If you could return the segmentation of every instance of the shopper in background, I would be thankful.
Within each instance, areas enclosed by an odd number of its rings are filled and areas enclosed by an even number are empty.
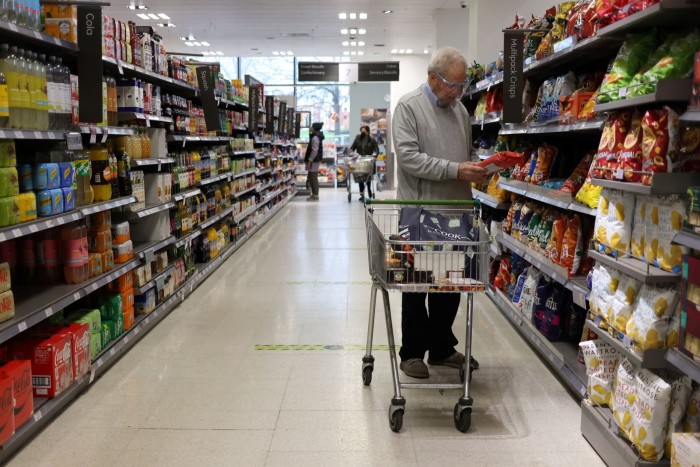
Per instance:
[[[310,185],[312,194],[307,199],[307,201],[319,201],[319,190],[318,173],[323,156],[323,144],[324,136],[322,131],[323,123],[316,122],[311,125],[312,132],[305,156],[306,169],[308,173],[307,178]]]
[[[398,198],[404,200],[468,200],[472,198],[470,182],[483,179],[488,172],[472,162],[472,145],[470,116],[460,100],[467,85],[467,62],[458,50],[451,48],[441,48],[435,52],[429,63],[427,81],[417,89],[403,96],[396,107],[392,124],[392,131],[397,154]],[[427,350],[429,365],[462,368],[465,356],[453,348],[458,342],[451,329],[460,303],[460,293],[402,293],[402,346],[400,352],[401,362],[400,367],[408,376],[416,378],[429,378],[429,370],[423,360]],[[472,367],[478,368],[477,360],[471,360]]]
[[[356,136],[350,150],[357,153],[361,156],[371,156],[375,157],[379,152],[377,141],[370,135],[370,127],[366,125],[363,125],[360,130],[360,134]],[[371,185],[371,177],[374,175],[375,169],[373,165],[372,175],[366,176],[358,176],[356,180],[358,182],[361,195],[360,196],[360,201],[364,201],[364,188],[366,183],[369,198],[374,198]]]

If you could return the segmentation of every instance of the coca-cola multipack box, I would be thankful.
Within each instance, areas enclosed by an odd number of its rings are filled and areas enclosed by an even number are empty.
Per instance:
[[[19,427],[32,417],[34,413],[32,383],[31,361],[27,360],[16,360],[9,362],[0,368],[0,375],[6,375],[12,378],[13,382],[13,396],[15,401],[14,412],[14,420],[15,428]]]
[[[64,327],[59,333],[69,334],[71,341],[71,348],[72,360],[73,380],[76,381],[83,376],[88,373],[90,365],[90,326],[86,323],[73,323]]]
[[[14,405],[13,392],[13,380],[10,376],[2,374],[4,375],[0,375],[0,445],[2,445],[14,435],[15,431]]]
[[[38,337],[31,337],[26,340],[11,343],[8,348],[9,358],[13,360],[30,360],[32,369],[32,383],[34,395],[38,397],[46,397],[51,398],[55,397],[68,388],[73,381],[71,333],[59,333],[46,338]]]

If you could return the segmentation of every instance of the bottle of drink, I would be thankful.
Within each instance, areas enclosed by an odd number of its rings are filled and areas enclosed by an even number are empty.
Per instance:
[[[115,150],[118,164],[118,177],[119,191],[122,196],[131,196],[133,192],[131,181],[131,176],[130,159],[129,155],[126,151],[124,145],[120,145],[118,141],[116,152]],[[123,140],[121,140],[122,144]]]
[[[95,145],[90,150],[90,157],[92,173],[91,184],[94,194],[94,202],[107,201],[112,199],[112,194],[111,177],[109,153],[106,148],[100,145]]]
[[[47,229],[36,235],[36,252],[37,272],[39,283],[47,285],[56,284],[61,281],[62,273],[61,274],[60,247],[58,229]]]
[[[106,147],[108,152],[109,158],[109,168],[111,176],[110,178],[110,182],[112,193],[112,200],[121,196],[119,187],[118,172],[118,162],[115,154],[113,148],[113,144],[112,140],[108,140]]]
[[[7,84],[7,80],[5,74],[0,70],[0,128],[8,128],[9,124],[9,102]],[[0,63],[5,60],[0,57]]]
[[[27,88],[29,99],[28,111],[26,114],[27,119],[24,128],[33,129],[39,129],[39,104],[38,93],[39,81],[38,70],[31,51],[25,50],[24,55],[24,59],[26,63],[27,77]],[[25,16],[27,13],[25,4],[25,6]]]
[[[25,109],[28,102],[28,94],[26,91],[26,76],[23,76],[24,71],[23,62],[20,57],[17,47],[13,46],[9,48],[9,56],[5,61],[7,69],[5,73],[8,84],[8,96],[10,104],[10,127],[16,129],[21,129],[24,122]]]
[[[75,166],[75,183],[77,191],[77,195],[76,198],[78,206],[85,206],[93,203],[94,197],[94,192],[91,183],[91,164],[89,152],[83,150],[75,152],[74,156]]]
[[[79,284],[87,280],[85,273],[85,266],[88,261],[88,256],[86,246],[84,240],[87,236],[86,228],[78,222],[63,226],[61,232],[63,265],[63,269],[65,280],[68,284]]]
[[[108,77],[108,121],[110,126],[118,126],[118,108],[117,91],[116,80],[112,77]]]
[[[33,53],[33,59],[34,59],[37,72],[38,87],[37,92],[37,98],[38,126],[40,130],[44,131],[48,130],[48,109],[47,86],[46,66],[45,63],[46,58],[44,54],[38,55],[37,53]]]
[[[50,130],[54,130],[58,129],[58,121],[59,115],[58,113],[60,104],[58,101],[58,85],[56,82],[56,58],[53,56],[49,56],[46,68],[47,99],[48,105],[48,127]]]
[[[59,125],[59,129],[64,130],[70,127],[72,118],[71,115],[72,100],[71,95],[70,70],[62,64],[62,57],[57,57],[56,62],[57,78],[61,78],[56,80],[58,84],[60,93],[61,112],[61,116]]]

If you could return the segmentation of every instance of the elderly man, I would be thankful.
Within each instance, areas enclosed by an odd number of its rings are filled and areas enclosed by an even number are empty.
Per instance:
[[[428,67],[428,80],[417,89],[403,96],[395,109],[392,125],[393,136],[397,155],[398,177],[398,198],[405,200],[468,200],[472,198],[470,182],[485,178],[486,170],[472,163],[471,125],[468,112],[460,100],[466,87],[467,62],[460,52],[452,48],[440,48],[432,57]],[[416,378],[429,378],[429,370],[423,360],[427,350],[429,365],[462,368],[465,357],[453,348],[458,342],[451,329],[459,307],[460,293],[404,293],[402,297],[402,346],[400,352],[401,362],[400,367],[408,376]]]

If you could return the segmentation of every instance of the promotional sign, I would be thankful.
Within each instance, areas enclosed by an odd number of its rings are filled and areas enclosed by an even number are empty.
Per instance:
[[[286,108],[286,102],[282,101],[281,100],[279,108],[279,116],[277,128],[277,132],[280,134],[286,134],[286,119],[287,115]]]
[[[504,88],[503,99],[503,123],[522,123],[522,105],[523,83],[523,43],[524,33],[520,30],[504,30],[504,73],[503,84]]]
[[[287,117],[286,121],[287,123],[287,127],[285,133],[289,136],[293,136],[295,132],[295,110],[294,108],[291,108],[287,109]]]
[[[339,63],[304,62],[298,62],[298,82],[313,81],[324,81],[339,82]]]
[[[78,20],[77,24],[78,34],[78,49],[79,105],[80,121],[87,123],[99,123],[103,121],[103,91],[102,33],[103,29],[102,22],[102,10],[100,6],[79,5],[77,10]]]
[[[258,105],[260,98],[260,88],[255,85],[251,85],[249,89],[249,102],[250,102],[248,114],[248,126],[249,132],[257,133],[258,129],[259,117],[259,105]]]
[[[360,82],[387,81],[399,81],[399,62],[370,62],[366,63],[358,63],[358,77]]]
[[[272,134],[274,131],[274,96],[265,96],[265,115],[266,121],[265,134]]]
[[[207,131],[220,131],[220,125],[218,107],[215,95],[211,68],[208,66],[201,66],[195,68],[196,73],[201,94],[201,98]]]

